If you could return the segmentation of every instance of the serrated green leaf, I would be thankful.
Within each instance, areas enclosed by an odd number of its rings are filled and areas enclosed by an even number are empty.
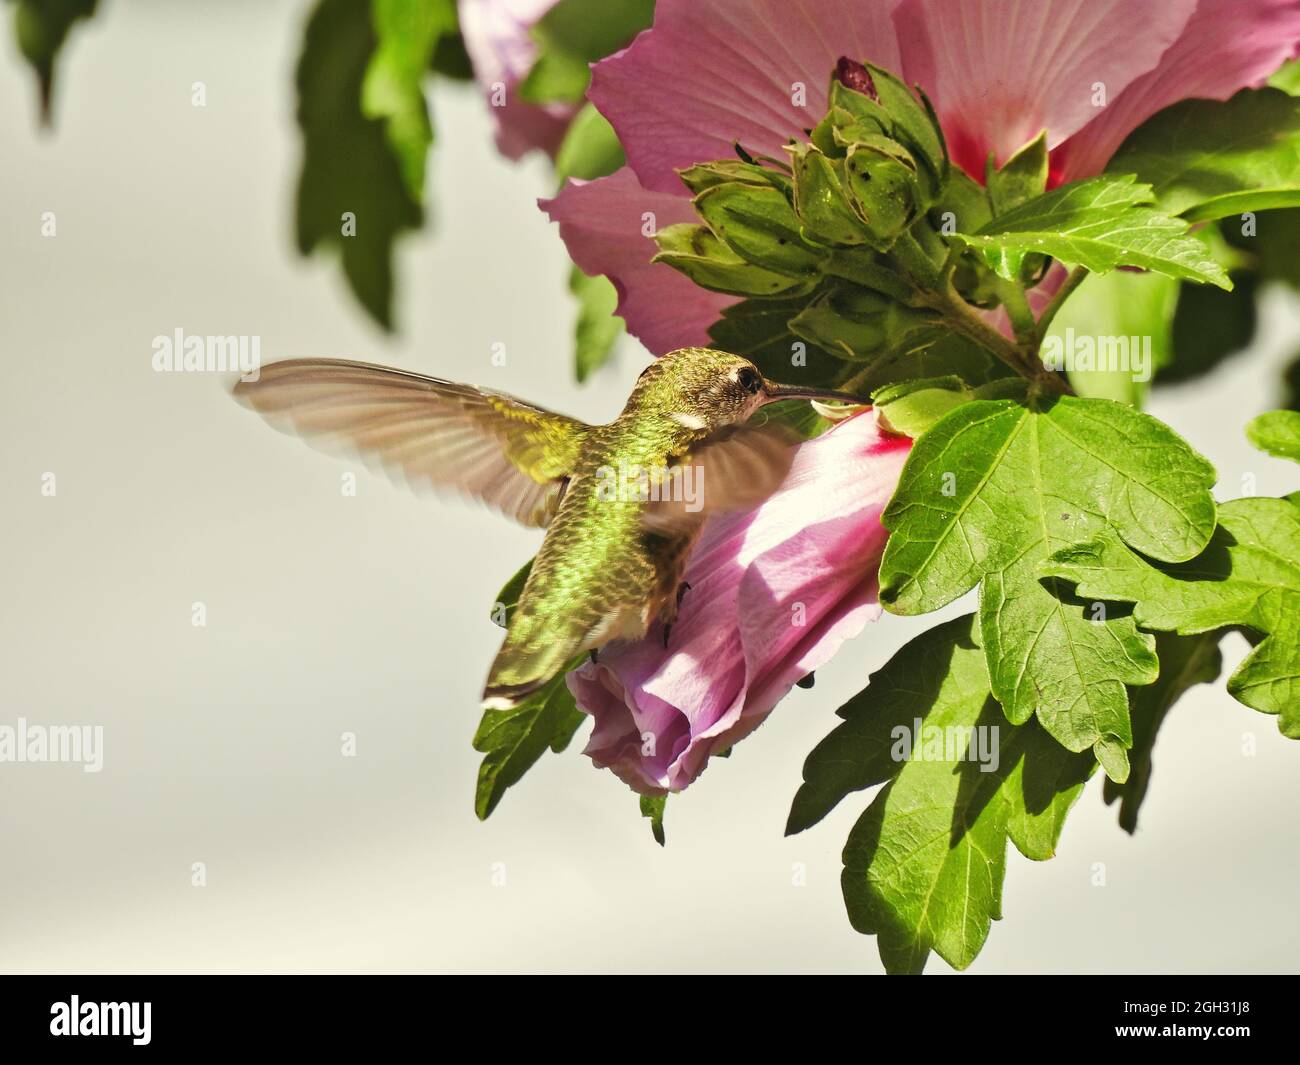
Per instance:
[[[1253,446],[1273,456],[1300,462],[1300,413],[1290,410],[1278,410],[1259,415],[1246,426],[1247,436]]]
[[[838,714],[846,720],[816,747],[804,765],[805,783],[795,798],[786,832],[792,834],[817,822],[848,793],[888,781],[855,825],[845,846],[842,886],[850,921],[859,932],[876,935],[881,958],[890,972],[920,972],[931,949],[957,968],[967,967],[985,942],[991,921],[1001,917],[1001,894],[1008,838],[1029,858],[1040,861],[1053,856],[1065,817],[1095,766],[1090,756],[1069,753],[1048,738],[1037,724],[1009,726],[992,698],[973,615],[934,628],[905,645]]]
[[[1288,499],[1246,498],[1223,504],[1218,508],[1218,526],[1207,548],[1194,559],[1177,564],[1145,561],[1106,535],[1059,550],[1041,564],[1042,573],[1075,583],[1081,596],[1133,604],[1133,616],[1143,628],[1191,636],[1229,626],[1245,626],[1263,638],[1230,677],[1227,688],[1238,700],[1260,712],[1279,715],[1279,728],[1287,737],[1300,738],[1300,507]]]
[[[989,222],[975,234],[957,232],[952,238],[981,252],[990,267],[1007,280],[1016,280],[1027,255],[1038,252],[1101,274],[1123,265],[1140,267],[1177,277],[1231,288],[1231,283],[1223,267],[1209,256],[1205,244],[1188,234],[1188,223],[1151,208],[1151,187],[1134,183],[1131,176],[1106,175],[1078,181],[1050,191]]]
[[[1034,409],[1011,400],[981,400],[964,404],[942,419],[915,444],[882,522],[891,533],[880,568],[881,600],[893,613],[914,614],[935,610],[979,585],[982,635],[994,691],[1011,721],[1021,724],[1036,713],[1047,731],[1071,751],[1092,747],[1109,772],[1124,775],[1119,751],[1132,741],[1125,684],[1149,684],[1158,674],[1152,639],[1120,612],[1091,617],[1087,604],[1042,578],[1038,564],[1060,548],[1113,528],[1133,548],[1158,559],[1183,560],[1198,554],[1214,530],[1213,468],[1165,425],[1126,406],[1106,400],[1066,397]]]
[[[508,709],[486,709],[472,741],[474,749],[485,755],[479,770],[475,800],[475,813],[481,819],[485,819],[493,812],[508,788],[517,783],[548,748],[558,753],[565,748],[585,718],[567,687],[566,674],[580,663],[581,656],[570,663],[544,687],[516,706]]]
[[[1277,89],[1242,90],[1227,101],[1187,99],[1161,111],[1128,137],[1106,168],[1114,174],[1131,174],[1152,186],[1158,207],[1167,214],[1180,215],[1190,221],[1202,221],[1245,212],[1300,205],[1300,100]]]
[[[1103,795],[1107,805],[1119,801],[1119,822],[1122,828],[1131,834],[1135,832],[1139,810],[1148,790],[1152,773],[1154,741],[1165,716],[1179,698],[1194,685],[1216,681],[1221,671],[1222,662],[1218,647],[1221,631],[1189,637],[1181,637],[1163,633],[1157,636],[1156,645],[1161,674],[1152,685],[1131,689],[1130,708],[1134,734],[1132,771],[1122,785],[1110,779],[1104,780]]]
[[[650,820],[650,825],[653,837],[661,847],[665,845],[666,840],[664,826],[664,817],[667,799],[666,795],[652,797],[642,795],[640,799],[640,811],[642,816]]]
[[[303,164],[297,192],[296,221],[298,249],[305,255],[325,246],[339,250],[345,275],[356,297],[377,323],[391,329],[393,244],[402,231],[421,227],[425,216],[388,141],[385,120],[366,118],[361,109],[362,84],[377,43],[368,5],[345,0],[320,0],[308,23],[297,68],[298,118],[304,141]],[[355,233],[344,222],[345,213],[354,221]]]

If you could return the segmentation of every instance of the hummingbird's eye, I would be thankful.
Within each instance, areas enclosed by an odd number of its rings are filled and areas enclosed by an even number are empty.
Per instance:
[[[744,367],[739,370],[736,381],[746,391],[751,394],[758,394],[762,388],[762,378],[753,368]]]

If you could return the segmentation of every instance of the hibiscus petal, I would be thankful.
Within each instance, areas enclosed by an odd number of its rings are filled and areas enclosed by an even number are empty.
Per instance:
[[[1092,85],[1103,82],[1109,100],[1114,101],[1131,82],[1155,68],[1165,50],[1176,40],[1195,10],[1196,0],[1163,0],[1158,5],[1128,0],[924,0],[903,0],[894,15],[906,79],[923,86],[937,108],[953,160],[980,181],[990,151],[1000,163],[1046,128],[1050,149],[1097,117]]]
[[[1163,55],[1157,67],[1137,80],[1064,146],[1063,170],[1066,181],[1099,173],[1129,133],[1154,113],[1180,100],[1193,97],[1226,99],[1242,88],[1260,86],[1285,61],[1295,56],[1300,45],[1300,0],[1202,0],[1178,41]]]
[[[836,62],[843,55],[898,70],[899,54],[889,14],[897,0],[820,0],[816,5],[779,0],[658,0],[653,28],[639,36],[626,50],[595,65],[589,97],[614,126],[625,149],[629,163],[646,188],[667,193],[681,187],[674,169],[731,156],[737,139],[748,151],[781,157],[782,145],[819,121],[825,111],[827,86]],[[804,86],[804,105],[794,103],[795,83]]]
[[[650,262],[659,249],[652,238],[643,234],[649,212],[654,229],[681,222],[697,221],[685,189],[678,195],[646,191],[629,168],[625,167],[612,175],[589,182],[570,181],[554,199],[538,201],[540,206],[557,223],[572,260],[589,275],[606,274],[618,290],[617,313],[625,319],[629,330],[656,355],[681,347],[708,344],[708,329],[720,316],[723,308],[737,302],[736,297],[705,291],[670,266]]]
[[[517,159],[531,149],[540,148],[551,154],[557,149],[577,109],[573,104],[557,103],[540,106],[517,99],[516,86],[528,73],[537,59],[537,46],[531,34],[532,28],[558,0],[462,0],[460,7],[460,28],[477,80],[491,100],[497,83],[504,88],[504,106],[489,106],[496,125],[497,149],[508,158]]]
[[[795,682],[827,661],[841,645],[879,615],[876,575],[886,536],[878,518],[895,487],[910,445],[906,439],[882,435],[870,413],[842,422],[822,436],[799,446],[791,472],[776,494],[754,513],[725,515],[708,522],[684,574],[691,586],[666,651],[657,625],[643,640],[612,644],[567,679],[580,707],[597,721],[586,751],[597,765],[609,767],[636,790],[650,795],[684,788],[700,773],[713,753],[729,747],[757,727]],[[653,752],[643,745],[653,737]]]

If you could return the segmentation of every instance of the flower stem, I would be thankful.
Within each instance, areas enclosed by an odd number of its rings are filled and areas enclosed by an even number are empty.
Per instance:
[[[1050,394],[1071,394],[1072,390],[1066,381],[1044,368],[1036,353],[1037,344],[1023,346],[1008,338],[992,326],[972,307],[964,301],[954,287],[950,273],[944,276],[940,287],[931,292],[930,306],[941,313],[949,327],[989,351],[1030,382],[1037,390]]]
[[[1039,346],[1046,335],[1048,327],[1058,311],[1065,301],[1088,275],[1089,271],[1081,266],[1076,266],[1070,273],[1046,306],[1037,323],[1036,339]]]

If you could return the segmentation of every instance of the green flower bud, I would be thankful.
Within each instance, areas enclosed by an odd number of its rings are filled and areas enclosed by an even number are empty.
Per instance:
[[[661,250],[652,261],[665,263],[680,271],[701,287],[715,291],[745,296],[799,295],[812,290],[817,280],[816,274],[801,279],[794,278],[756,266],[740,257],[706,226],[685,223],[665,227],[656,234],[655,239]]]
[[[731,182],[713,186],[694,198],[694,206],[707,225],[730,249],[747,262],[794,278],[817,276],[825,251],[808,243],[802,238],[800,220],[784,194],[776,188]]]
[[[845,358],[856,361],[868,360],[884,353],[905,349],[909,344],[918,342],[918,331],[935,329],[940,318],[931,311],[910,308],[874,290],[848,285],[829,290],[789,321],[789,329],[797,336]]]
[[[850,148],[845,161],[845,175],[851,204],[868,231],[870,244],[879,250],[887,250],[915,218],[918,210],[918,185],[915,167],[909,165],[896,153],[886,153],[874,145],[856,144]]]
[[[795,208],[805,232],[814,239],[828,244],[854,246],[866,243],[871,235],[850,207],[843,182],[843,164],[838,160],[832,160],[812,145],[803,145],[792,152],[794,179]]]
[[[769,186],[789,193],[792,187],[790,178],[780,171],[738,159],[732,160],[725,159],[717,161],[699,164],[677,171],[683,182],[695,195],[725,183],[740,183],[758,186]]]

